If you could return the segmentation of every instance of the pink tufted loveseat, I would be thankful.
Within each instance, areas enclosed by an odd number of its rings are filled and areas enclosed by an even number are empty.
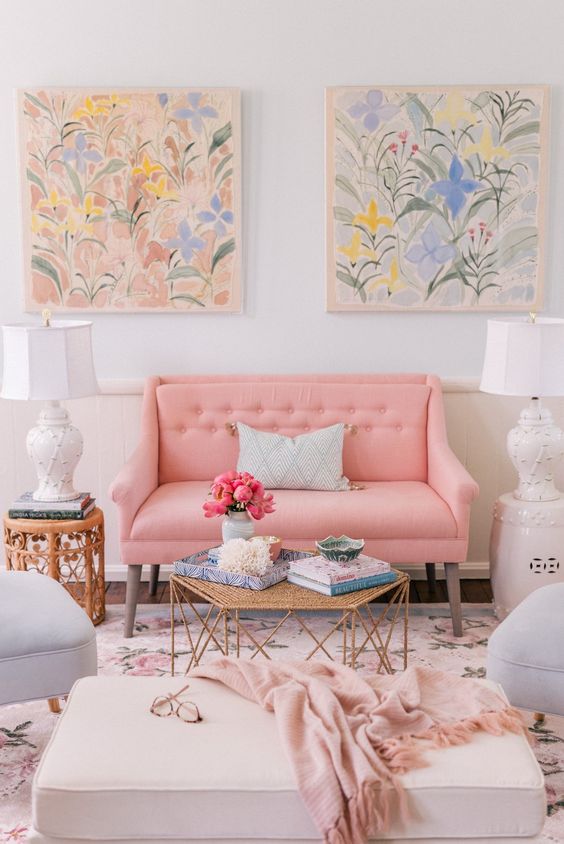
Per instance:
[[[461,635],[460,595],[458,564],[466,559],[471,504],[479,488],[448,446],[439,378],[425,374],[369,375],[345,375],[183,376],[150,377],[144,392],[140,444],[111,486],[110,494],[119,511],[121,559],[128,567],[126,606],[126,636],[132,635],[142,564],[151,564],[151,591],[156,589],[159,565],[218,543],[221,531],[220,519],[206,519],[201,508],[214,476],[237,465],[238,438],[231,435],[228,423],[240,421],[256,428],[292,436],[340,422],[353,423],[357,432],[344,435],[344,474],[365,488],[346,492],[275,490],[276,512],[260,523],[260,532],[282,536],[287,547],[300,547],[333,533],[365,538],[366,552],[395,563],[426,563],[429,576],[434,576],[434,563],[444,562],[454,631]]]

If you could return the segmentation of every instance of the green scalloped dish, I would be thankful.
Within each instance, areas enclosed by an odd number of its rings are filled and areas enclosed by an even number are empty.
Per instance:
[[[363,550],[365,543],[364,539],[353,539],[347,536],[343,535],[339,537],[330,536],[321,541],[316,542],[316,547],[320,554],[326,559],[335,562],[350,562],[357,558]]]

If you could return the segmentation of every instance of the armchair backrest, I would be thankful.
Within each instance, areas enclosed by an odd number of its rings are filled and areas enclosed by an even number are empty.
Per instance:
[[[227,469],[236,467],[238,452],[238,438],[227,429],[229,423],[240,421],[255,428],[293,436],[341,422],[355,426],[355,432],[346,431],[344,447],[344,472],[350,479],[360,481],[427,480],[427,448],[430,420],[434,420],[434,440],[445,438],[441,388],[437,377],[424,375],[359,375],[169,376],[148,379],[145,394],[145,419],[158,419],[159,483],[192,480],[208,480]]]

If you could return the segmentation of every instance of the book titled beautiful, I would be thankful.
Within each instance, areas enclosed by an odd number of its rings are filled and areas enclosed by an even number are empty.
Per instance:
[[[320,593],[332,597],[357,591],[377,587],[395,581],[398,575],[393,571],[390,570],[381,574],[364,577],[354,580],[330,584],[323,583],[295,574],[290,571],[287,576],[288,582]]]
[[[293,561],[290,569],[291,573],[328,585],[343,583],[390,572],[390,566],[387,562],[365,555],[361,555],[351,562],[343,563],[330,561],[321,556],[312,557],[305,559]]]

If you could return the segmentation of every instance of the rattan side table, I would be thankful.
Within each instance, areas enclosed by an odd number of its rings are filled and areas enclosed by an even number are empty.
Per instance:
[[[74,599],[87,613],[95,625],[103,621],[105,614],[104,535],[104,517],[101,509],[96,508],[83,520],[48,520],[14,519],[4,515],[4,540],[6,559],[6,569],[11,570],[27,570],[31,567],[57,580],[64,586]]]

